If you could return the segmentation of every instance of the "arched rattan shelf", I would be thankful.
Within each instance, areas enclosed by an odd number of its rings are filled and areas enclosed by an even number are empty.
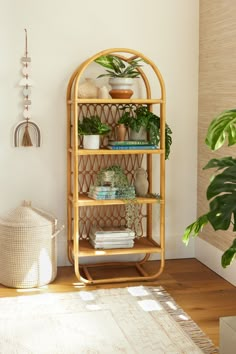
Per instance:
[[[67,212],[68,258],[73,265],[78,281],[87,284],[98,284],[112,282],[150,281],[156,279],[162,272],[164,268],[165,240],[165,111],[166,97],[164,81],[160,72],[155,63],[138,51],[126,48],[112,48],[101,51],[83,62],[73,73],[68,83],[66,100],[67,104]],[[149,181],[149,192],[153,193],[153,159],[155,155],[159,162],[159,183],[161,199],[159,201],[159,235],[153,235],[153,206],[157,201],[152,198],[136,198],[136,202],[139,207],[139,218],[143,232],[142,237],[136,237],[134,247],[125,249],[94,249],[88,241],[88,236],[92,222],[108,221],[118,223],[123,221],[123,214],[126,202],[122,200],[92,200],[87,195],[89,186],[99,169],[111,163],[121,165],[127,172],[132,183],[135,169],[144,164],[148,173]],[[104,140],[100,150],[82,150],[78,136],[78,121],[82,116],[82,112],[89,112],[92,108],[95,113],[99,111],[103,121],[114,126],[116,121],[110,122],[111,113],[120,106],[129,104],[134,106],[147,105],[151,111],[155,105],[159,106],[161,122],[161,131],[160,149],[156,151],[134,150],[127,152],[127,150],[107,150]],[[151,67],[154,77],[160,88],[160,97],[153,97],[150,83],[145,73],[145,68],[139,68],[140,76],[145,88],[145,97],[132,99],[84,99],[78,98],[78,87],[84,73],[97,57],[109,54],[115,55],[126,61],[136,58],[142,58],[147,65]],[[135,267],[137,274],[129,276],[120,276],[118,269],[116,278],[95,279],[92,275],[92,268],[101,267],[126,266]],[[152,254],[159,255],[160,261],[157,261],[157,268],[155,274],[149,274],[144,265]],[[86,263],[81,262],[86,256]],[[113,259],[119,257],[119,261]],[[87,263],[88,258],[92,261]]]

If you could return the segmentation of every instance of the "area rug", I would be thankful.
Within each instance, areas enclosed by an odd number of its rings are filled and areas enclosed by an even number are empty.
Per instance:
[[[122,288],[103,289],[65,293],[51,293],[28,296],[22,296],[11,298],[0,298],[0,353],[7,354],[84,354],[113,354],[117,353],[138,354],[164,353],[173,354],[218,353],[217,349],[199,328],[177,304],[162,287],[153,287],[138,286]]]

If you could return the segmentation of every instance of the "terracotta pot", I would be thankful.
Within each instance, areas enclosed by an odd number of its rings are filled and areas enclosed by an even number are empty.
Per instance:
[[[109,81],[109,83],[112,88],[109,92],[112,98],[119,98],[123,99],[130,98],[133,94],[132,87],[133,83],[133,79],[131,78],[110,78]]]

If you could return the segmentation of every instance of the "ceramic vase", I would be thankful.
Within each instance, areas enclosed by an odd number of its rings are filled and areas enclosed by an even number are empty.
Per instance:
[[[147,172],[142,168],[138,168],[135,172],[135,177],[134,184],[136,195],[136,196],[141,197],[145,197],[148,191],[149,184],[148,181],[147,176]]]
[[[78,97],[81,98],[96,98],[98,97],[98,93],[99,89],[96,86],[93,79],[89,78],[86,78],[84,82],[80,85],[79,84],[78,91]]]
[[[126,136],[127,129],[125,125],[123,124],[118,124],[116,127],[116,139],[119,141],[124,141]]]

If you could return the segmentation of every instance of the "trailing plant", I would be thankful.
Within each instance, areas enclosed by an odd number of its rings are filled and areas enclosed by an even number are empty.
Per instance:
[[[108,134],[111,130],[111,128],[106,124],[101,122],[101,120],[99,116],[95,115],[88,117],[83,117],[83,121],[81,122],[80,120],[78,123],[78,134],[81,135],[103,135]]]
[[[112,187],[118,188],[117,194],[117,198],[125,200],[125,212],[126,226],[130,228],[133,227],[135,232],[137,236],[140,235],[139,206],[135,197],[134,187],[130,183],[123,169],[118,165],[113,165],[106,168],[101,169],[96,175],[95,186],[99,186],[103,185],[104,181],[104,174],[107,172],[115,172],[111,176],[110,182]]]
[[[160,117],[156,115],[147,108],[149,107],[145,105],[134,107],[129,105],[122,108],[125,111],[118,121],[118,124],[125,124],[125,126],[137,132],[139,132],[142,126],[149,134],[149,139],[150,143],[155,145],[159,145],[160,141]],[[172,145],[172,138],[171,136],[172,132],[168,124],[166,122],[165,129],[165,145],[166,153],[165,158],[167,159],[169,158],[171,143]]]
[[[96,186],[100,186],[103,185],[104,179],[104,174],[107,172],[113,172],[113,174],[111,178],[111,186],[113,187],[122,188],[130,186],[128,179],[123,170],[119,165],[113,165],[105,168],[103,168],[97,173],[96,178],[95,184]]]
[[[113,78],[136,78],[140,77],[140,72],[136,69],[142,66],[140,63],[143,61],[141,58],[132,59],[127,61],[123,60],[117,56],[113,55],[103,55],[94,60],[96,61],[95,62],[106,68],[106,74],[102,74],[98,76],[98,78],[105,77],[105,76]]]
[[[197,236],[206,224],[210,223],[215,230],[228,230],[231,225],[233,226],[233,231],[236,232],[236,158],[229,156],[227,157],[211,159],[203,169],[216,168],[216,172],[212,178],[206,192],[206,196],[209,201],[209,211],[202,215],[194,222],[186,228],[183,237],[183,242],[187,245],[191,236]],[[212,150],[217,150],[223,146],[228,136],[228,146],[233,146],[236,142],[236,109],[224,111],[214,118],[210,125],[209,125],[205,142],[208,147]],[[236,253],[236,237],[232,244],[222,255],[221,263],[224,268],[231,264],[235,257]]]

